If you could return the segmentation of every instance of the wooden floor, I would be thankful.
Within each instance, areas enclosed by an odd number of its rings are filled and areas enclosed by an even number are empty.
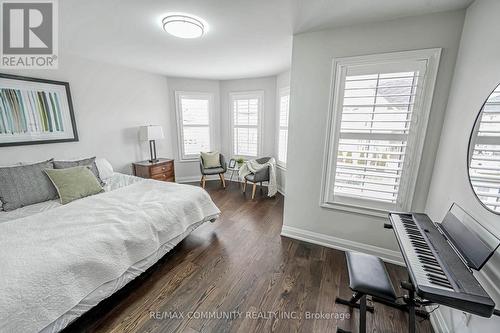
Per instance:
[[[207,223],[196,230],[157,264],[122,290],[90,311],[68,328],[68,332],[304,332],[335,332],[337,326],[357,332],[358,310],[350,311],[346,306],[334,304],[335,296],[350,297],[346,266],[343,252],[286,238],[280,236],[283,213],[283,197],[278,194],[276,198],[268,198],[258,191],[255,200],[250,200],[250,188],[244,196],[236,183],[228,183],[227,190],[222,190],[217,182],[207,182],[207,190],[223,214],[214,224]],[[375,303],[375,314],[368,314],[368,327],[370,332],[407,332],[407,314]],[[404,268],[388,264],[388,270],[395,286],[406,276]],[[427,319],[418,324],[418,332],[433,332]],[[309,319],[313,315],[321,318]]]

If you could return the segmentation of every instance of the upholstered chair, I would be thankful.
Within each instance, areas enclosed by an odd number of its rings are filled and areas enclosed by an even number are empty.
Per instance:
[[[220,163],[220,167],[210,168],[206,168],[204,165],[203,160],[200,156],[200,171],[202,175],[201,182],[203,188],[205,188],[206,176],[209,175],[214,175],[218,174],[222,185],[224,189],[226,186],[225,182],[224,175],[227,170],[227,164],[225,158],[222,154],[219,154]]]
[[[252,192],[252,200],[253,200],[255,196],[256,188],[257,183],[260,183],[261,188],[262,186],[262,182],[271,180],[270,179],[270,174],[269,167],[265,168],[263,168],[256,172],[245,176],[243,188],[244,193],[246,190],[247,181],[253,183]],[[255,160],[260,164],[264,164],[268,162],[271,158],[272,157],[263,157]]]

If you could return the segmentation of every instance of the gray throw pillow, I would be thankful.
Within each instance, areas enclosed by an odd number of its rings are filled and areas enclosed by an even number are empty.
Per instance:
[[[37,203],[56,199],[58,196],[57,191],[49,178],[44,171],[46,169],[53,169],[53,161],[51,160],[29,165],[25,165],[0,168],[0,199],[3,203],[3,211],[10,211],[25,206]]]
[[[91,171],[95,176],[97,178],[101,185],[104,185],[104,183],[100,177],[98,169],[95,163],[95,161],[96,157],[90,157],[92,158],[81,159],[83,160],[67,161],[54,161],[54,169],[63,169],[70,168],[78,166],[89,166]]]

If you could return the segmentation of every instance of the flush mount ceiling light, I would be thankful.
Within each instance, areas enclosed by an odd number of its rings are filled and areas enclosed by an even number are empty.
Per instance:
[[[174,36],[181,38],[198,38],[202,36],[207,30],[207,25],[202,19],[186,14],[171,14],[163,18],[162,22],[163,28],[166,32]]]

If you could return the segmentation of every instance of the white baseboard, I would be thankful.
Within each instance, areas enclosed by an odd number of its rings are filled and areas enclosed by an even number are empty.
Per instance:
[[[200,182],[201,178],[201,176],[189,176],[187,177],[176,177],[176,182],[179,183],[199,182]],[[214,180],[219,180],[219,176],[217,175],[208,175],[206,178],[207,181]]]
[[[430,315],[430,322],[433,328],[434,332],[439,333],[450,333],[450,332],[449,328],[441,311],[443,309],[439,308],[433,311]]]
[[[318,233],[298,228],[283,225],[281,235],[287,237],[311,243],[345,251],[350,250],[374,255],[387,262],[399,265],[404,267],[404,262],[401,254],[399,251],[395,251],[375,246],[352,241]]]
[[[190,176],[186,177],[176,177],[176,183],[181,183],[200,182],[201,176]],[[219,176],[217,175],[208,175],[206,178],[207,181],[218,180],[219,180]],[[279,186],[278,187],[278,192],[285,196],[285,193],[283,189]],[[232,179],[231,182],[238,182],[242,183],[243,182],[236,177],[233,177],[233,181]],[[228,177],[230,176],[226,176],[226,182],[230,181]],[[267,182],[264,182],[264,186],[267,186]]]

